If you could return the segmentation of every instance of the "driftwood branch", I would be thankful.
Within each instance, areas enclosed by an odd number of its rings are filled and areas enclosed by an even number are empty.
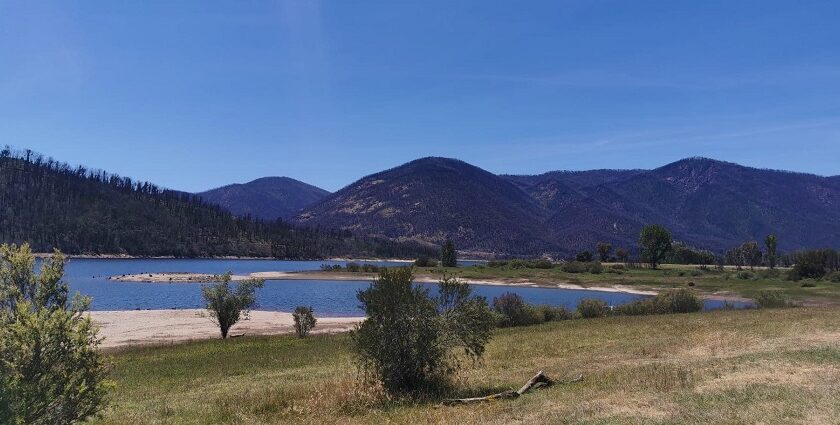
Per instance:
[[[544,371],[540,371],[518,390],[511,390],[482,397],[478,397],[457,399],[447,399],[442,401],[442,405],[453,405],[468,404],[486,402],[497,400],[510,399],[514,399],[519,397],[531,390],[552,386],[559,383],[546,376]],[[571,383],[583,381],[582,373],[575,378],[564,383]]]

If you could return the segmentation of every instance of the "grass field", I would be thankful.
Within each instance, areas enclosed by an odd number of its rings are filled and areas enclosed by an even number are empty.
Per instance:
[[[466,369],[455,381],[458,396],[482,395],[520,386],[539,369],[560,380],[583,372],[585,381],[541,390],[516,400],[469,406],[437,407],[437,400],[418,402],[388,400],[376,391],[358,383],[349,352],[347,335],[319,336],[302,340],[292,337],[254,338],[200,342],[157,348],[138,348],[112,354],[114,387],[110,409],[96,422],[141,424],[202,423],[558,423],[625,424],[694,423],[840,423],[840,310],[808,307],[776,310],[722,311],[681,315],[622,317],[568,321],[496,331],[482,363]]]

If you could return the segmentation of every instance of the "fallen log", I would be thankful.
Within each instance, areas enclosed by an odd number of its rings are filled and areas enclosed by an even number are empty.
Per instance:
[[[515,399],[532,390],[551,386],[559,383],[546,376],[544,371],[540,371],[518,390],[510,390],[482,397],[465,398],[457,399],[446,399],[442,401],[442,405],[448,406],[453,405],[468,404],[485,402],[508,399]],[[562,383],[571,383],[583,381],[583,375],[579,374],[576,378]]]

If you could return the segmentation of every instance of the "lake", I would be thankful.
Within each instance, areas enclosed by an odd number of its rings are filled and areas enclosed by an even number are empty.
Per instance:
[[[319,270],[322,264],[345,265],[344,261],[298,261],[219,259],[70,259],[65,270],[65,279],[69,284],[72,292],[77,292],[93,297],[92,310],[181,309],[205,307],[201,297],[201,283],[140,283],[107,281],[108,276],[123,274],[166,272],[189,272],[219,274],[230,271],[236,274],[246,274],[254,272]],[[325,317],[357,316],[361,314],[356,297],[358,291],[368,287],[370,281],[279,280],[269,281],[257,293],[257,310],[292,311],[298,305],[312,306],[317,315]],[[612,305],[617,305],[645,298],[634,294],[580,290],[479,285],[472,285],[475,294],[486,297],[489,301],[505,292],[515,292],[531,303],[546,304],[574,309],[582,298],[595,298],[601,299]],[[723,301],[706,301],[706,309],[723,308]],[[368,262],[381,266],[399,266],[407,263],[380,261]],[[431,291],[435,291],[435,284],[420,283],[428,286]]]

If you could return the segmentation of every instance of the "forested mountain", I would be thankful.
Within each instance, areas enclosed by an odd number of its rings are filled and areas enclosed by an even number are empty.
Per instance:
[[[366,177],[308,208],[296,219],[300,222],[352,230],[356,233],[437,241],[451,235],[461,249],[511,254],[550,252],[568,254],[584,249],[592,249],[599,240],[634,249],[641,227],[650,223],[660,223],[671,229],[676,239],[694,246],[720,252],[750,239],[761,241],[768,232],[778,234],[780,249],[789,251],[817,247],[840,247],[840,185],[837,178],[754,168],[703,158],[685,159],[654,170],[598,170],[578,172],[552,172],[534,176],[497,176],[460,161],[441,158],[424,158],[387,171]]]
[[[147,182],[136,182],[128,178],[80,167],[75,168],[27,151],[16,153],[7,148],[0,151],[0,242],[30,243],[36,251],[51,251],[54,247],[71,254],[121,254],[155,256],[273,256],[281,258],[315,258],[338,255],[413,256],[419,253],[432,254],[436,251],[426,245],[406,244],[368,237],[356,238],[346,231],[306,229],[296,227],[281,221],[261,222],[237,218],[219,207],[210,205],[195,196],[159,188]]]
[[[302,209],[319,201],[330,193],[327,191],[300,181],[286,177],[265,177],[241,184],[233,184],[195,194],[207,202],[220,206],[238,216],[243,217],[251,217],[271,221],[279,218],[288,219],[299,213]]]
[[[358,231],[362,234],[414,239],[439,243],[449,236],[456,240],[459,247],[476,251],[526,253],[540,252],[551,248],[552,243],[542,238],[541,225],[544,211],[533,198],[508,180],[461,161],[443,158],[422,158],[392,169],[368,176],[336,192],[303,212],[297,219],[299,223]]]

